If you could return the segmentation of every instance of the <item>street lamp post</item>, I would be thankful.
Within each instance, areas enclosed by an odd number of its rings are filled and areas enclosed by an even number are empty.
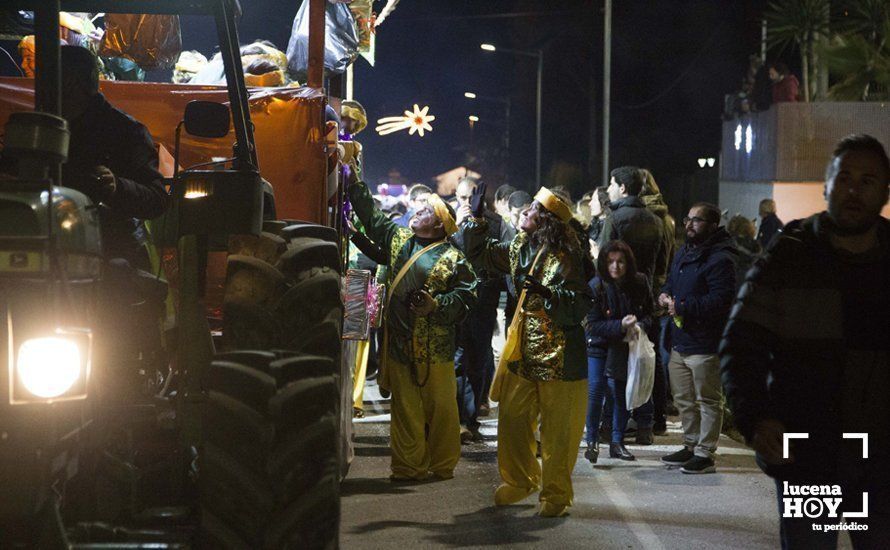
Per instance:
[[[536,111],[536,186],[541,187],[541,170],[542,166],[541,162],[542,140],[542,106],[543,84],[543,50],[538,50],[530,51],[499,48],[491,44],[484,43],[480,45],[481,50],[492,52],[501,52],[516,55],[535,58],[537,59]]]

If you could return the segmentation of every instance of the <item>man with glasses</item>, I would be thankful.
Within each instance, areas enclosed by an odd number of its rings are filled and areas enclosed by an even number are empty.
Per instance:
[[[720,225],[721,213],[717,206],[707,203],[697,203],[691,208],[687,217],[683,220],[686,233],[686,243],[676,254],[667,280],[658,299],[659,304],[666,307],[671,318],[670,325],[672,346],[669,364],[669,375],[674,401],[679,410],[684,436],[684,448],[661,458],[665,464],[680,466],[683,474],[715,473],[714,457],[722,425],[723,411],[722,406],[723,398],[717,349],[735,294],[735,266],[737,254],[732,238]]]

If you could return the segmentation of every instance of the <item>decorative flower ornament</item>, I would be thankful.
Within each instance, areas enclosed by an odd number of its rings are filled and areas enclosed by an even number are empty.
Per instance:
[[[429,110],[428,105],[420,109],[418,105],[414,103],[413,112],[406,110],[403,116],[385,117],[378,120],[376,130],[381,136],[407,129],[410,136],[417,132],[422,138],[425,131],[432,131],[432,127],[429,123],[435,120],[435,116],[427,114]]]

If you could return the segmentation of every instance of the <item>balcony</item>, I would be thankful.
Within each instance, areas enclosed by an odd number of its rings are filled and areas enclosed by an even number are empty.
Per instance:
[[[890,102],[819,102],[815,103],[781,103],[764,112],[752,113],[723,123],[720,171],[720,205],[732,214],[741,213],[748,217],[756,216],[758,202],[764,198],[776,199],[779,217],[786,220],[803,217],[825,209],[822,194],[825,170],[835,144],[844,136],[855,133],[871,134],[890,149]]]

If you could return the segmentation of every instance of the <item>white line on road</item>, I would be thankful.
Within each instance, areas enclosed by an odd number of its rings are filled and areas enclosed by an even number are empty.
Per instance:
[[[665,548],[655,533],[636,508],[631,501],[614,480],[613,476],[606,475],[604,476],[595,476],[596,481],[600,484],[609,499],[615,506],[620,516],[636,539],[640,542],[643,548],[661,550]]]

